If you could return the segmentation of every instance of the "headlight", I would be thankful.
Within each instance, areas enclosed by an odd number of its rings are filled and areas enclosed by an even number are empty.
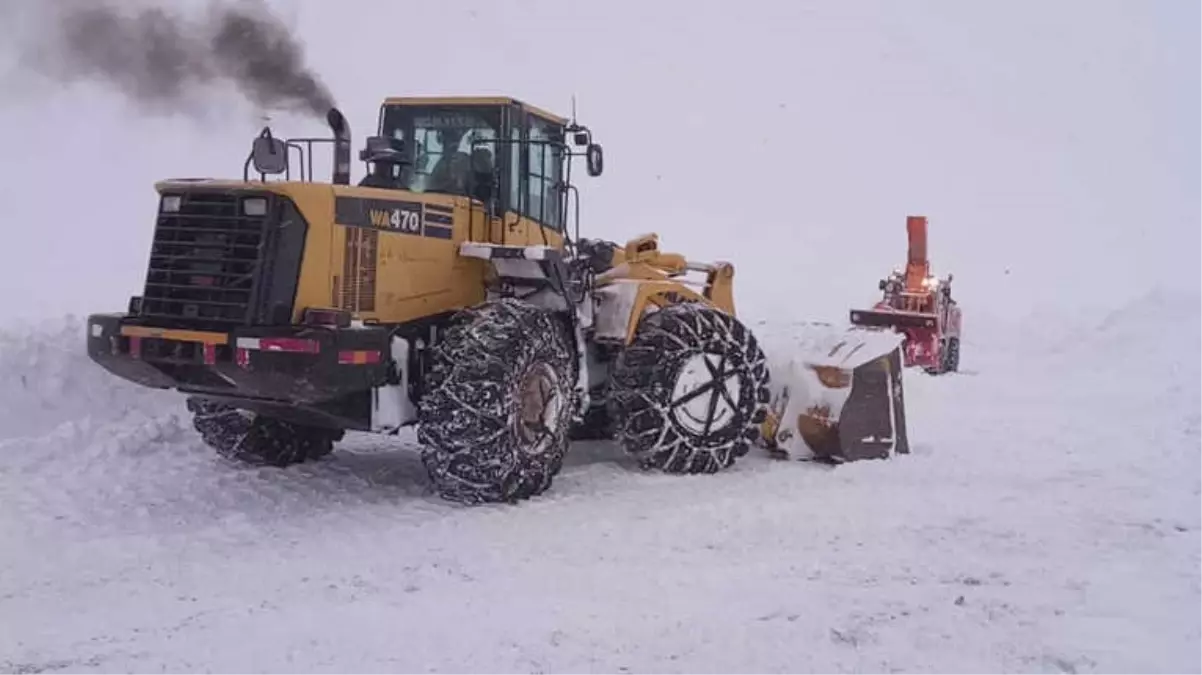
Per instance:
[[[266,214],[267,208],[267,199],[261,198],[248,198],[243,200],[243,211],[246,216],[262,216]]]
[[[180,209],[182,201],[182,197],[179,195],[167,195],[162,197],[161,204],[161,212],[166,213],[177,213]]]

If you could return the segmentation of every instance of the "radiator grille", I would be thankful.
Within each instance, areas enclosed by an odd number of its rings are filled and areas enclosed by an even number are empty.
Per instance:
[[[221,328],[250,323],[255,319],[256,298],[265,255],[270,215],[275,211],[272,197],[263,195],[204,193],[182,194],[178,213],[160,213],[154,235],[147,280],[140,312],[141,316],[166,322],[177,321],[188,325]],[[245,216],[242,202],[249,197],[268,200],[265,215]]]
[[[378,245],[378,234],[377,230],[355,227],[344,228],[346,240],[344,252],[343,282],[339,307],[355,312],[375,310],[376,283],[377,275],[376,265]]]

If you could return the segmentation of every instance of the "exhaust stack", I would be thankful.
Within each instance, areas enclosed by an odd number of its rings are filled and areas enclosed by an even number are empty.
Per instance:
[[[350,181],[351,153],[351,139],[349,127],[343,114],[336,108],[331,108],[327,114],[327,121],[334,135],[334,142],[333,173],[332,180],[333,184],[349,185]]]
[[[927,251],[927,218],[923,216],[907,216],[906,223],[908,238],[907,267],[906,274],[906,290],[921,293],[927,291],[924,282],[930,273]]]

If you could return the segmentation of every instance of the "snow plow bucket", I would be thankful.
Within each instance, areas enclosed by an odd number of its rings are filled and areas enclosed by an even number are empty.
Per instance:
[[[902,382],[902,347],[904,336],[887,329],[840,328],[826,324],[811,323],[794,326],[789,337],[769,344],[766,352],[771,374],[769,413],[761,428],[761,442],[773,456],[786,459],[826,461],[837,463],[867,459],[878,459],[909,452]]]

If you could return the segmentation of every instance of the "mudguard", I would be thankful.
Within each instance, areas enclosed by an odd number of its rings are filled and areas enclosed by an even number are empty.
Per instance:
[[[841,462],[880,458],[909,453],[902,376],[902,336],[892,331],[810,323],[793,325],[783,339],[769,340],[762,338],[772,375],[770,413],[761,428],[761,443],[776,458]]]

